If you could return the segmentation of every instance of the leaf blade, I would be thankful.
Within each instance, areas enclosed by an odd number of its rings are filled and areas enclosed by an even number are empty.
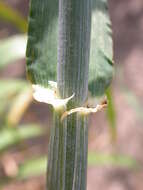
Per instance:
[[[57,55],[57,38],[58,28],[57,30],[58,24],[58,2],[57,0],[53,1],[45,1],[42,4],[40,0],[31,0],[30,7],[29,24],[28,35],[27,52],[26,50],[27,62],[27,76],[30,81],[35,84],[39,84],[46,87],[48,85],[48,81],[51,80],[52,81],[56,81]],[[47,8],[48,6],[48,10],[47,12]]]
[[[107,4],[107,0],[93,0],[92,3],[93,10],[92,11],[92,21],[91,42],[90,58],[89,75],[89,92],[90,90],[92,96],[100,96],[104,94],[106,89],[107,89],[111,82],[113,74],[113,62],[112,60],[113,58],[112,43],[111,32],[112,34],[110,20],[108,13]]]

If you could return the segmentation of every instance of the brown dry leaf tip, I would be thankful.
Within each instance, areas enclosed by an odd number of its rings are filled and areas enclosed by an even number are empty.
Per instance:
[[[108,104],[107,98],[105,99],[101,102],[101,105],[104,105],[106,108]]]
[[[99,105],[98,105],[94,108],[80,107],[72,109],[63,113],[63,115],[61,117],[61,121],[62,121],[68,116],[74,113],[78,113],[82,115],[88,115],[92,113],[97,113],[97,112],[102,110],[102,109],[107,107],[107,100],[105,100]]]

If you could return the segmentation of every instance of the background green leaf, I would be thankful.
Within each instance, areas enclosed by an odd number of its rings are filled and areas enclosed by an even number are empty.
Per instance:
[[[109,124],[110,129],[111,139],[113,142],[115,141],[117,136],[116,123],[116,113],[115,109],[113,96],[112,93],[112,89],[110,88],[108,88],[106,92],[106,94],[108,101],[107,113],[107,117]]]
[[[2,99],[10,97],[16,94],[22,90],[24,88],[28,86],[28,83],[24,80],[20,79],[16,80],[18,79],[1,79],[0,82],[0,90],[1,88],[0,93],[0,99]]]
[[[20,142],[25,139],[30,139],[28,138],[36,137],[43,134],[42,130],[38,125],[34,124],[28,124],[26,125],[20,126],[17,128],[4,128],[1,130],[0,131],[0,152],[5,150],[6,149],[10,146],[14,145]]]
[[[133,169],[137,168],[139,165],[139,163],[134,159],[129,156],[116,154],[118,155],[110,154],[99,153],[93,152],[89,152],[88,161],[88,165],[91,166],[108,166],[119,167],[123,167]],[[39,176],[45,173],[46,173],[47,161],[47,157],[45,156],[34,159],[28,160],[23,163],[19,166],[19,171],[17,177],[19,179],[25,179],[34,176]]]
[[[45,157],[43,156],[44,157],[40,157],[38,158],[25,161],[24,163],[19,166],[19,171],[17,177],[19,179],[24,179],[34,176],[40,176],[42,174],[46,173],[47,161],[46,155]]]
[[[17,27],[20,31],[25,33],[27,30],[27,22],[25,18],[23,18],[23,16],[16,10],[14,10],[9,6],[5,3],[1,1],[0,2],[0,19],[4,19],[3,20],[13,24]]]
[[[16,35],[11,37],[10,37],[6,39],[1,40],[0,43],[0,69],[4,68],[7,65],[13,63],[13,62],[19,60],[17,59],[21,59],[25,57],[26,43],[26,36],[24,35]]]
[[[5,120],[6,113],[4,113],[8,111],[7,110],[11,104],[14,98],[16,98],[16,97],[20,92],[26,88],[29,88],[30,87],[26,81],[19,79],[1,79],[0,82],[0,90],[1,88],[0,93],[0,122],[1,124],[2,120]]]

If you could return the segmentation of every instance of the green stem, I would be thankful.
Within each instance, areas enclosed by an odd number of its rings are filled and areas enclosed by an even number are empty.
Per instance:
[[[54,125],[52,129],[49,148],[49,154],[47,178],[47,189],[50,190],[68,190],[72,189],[77,190],[83,190],[86,188],[87,158],[88,133],[87,122],[87,118],[81,117],[82,116],[73,115],[66,120],[62,124],[60,121],[61,114],[59,113],[55,113],[54,118]]]
[[[87,98],[88,86],[88,76],[89,58],[90,40],[91,18],[91,0],[59,0],[59,32],[58,55],[58,87],[61,98],[65,98],[75,94],[74,98],[70,102],[67,106],[67,110],[80,106],[83,106]],[[55,111],[54,116],[54,125],[52,129],[49,148],[49,155],[47,177],[47,190],[86,190],[87,163],[87,157],[88,135],[87,118],[78,114],[73,114],[67,117],[64,121],[60,121],[61,116],[64,110],[59,111]]]

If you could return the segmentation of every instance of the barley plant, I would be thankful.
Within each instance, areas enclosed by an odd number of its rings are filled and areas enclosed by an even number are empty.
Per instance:
[[[103,96],[110,84],[113,73],[111,27],[108,11],[107,0],[30,0],[30,6],[28,35],[27,50],[26,54],[27,58],[27,78],[31,81],[34,91],[33,95],[36,100],[40,102],[44,102],[53,106],[53,125],[51,131],[48,156],[47,179],[47,190],[86,190],[87,164],[88,129],[88,114],[95,113],[102,108],[106,106],[106,102],[96,105],[96,99]]]

